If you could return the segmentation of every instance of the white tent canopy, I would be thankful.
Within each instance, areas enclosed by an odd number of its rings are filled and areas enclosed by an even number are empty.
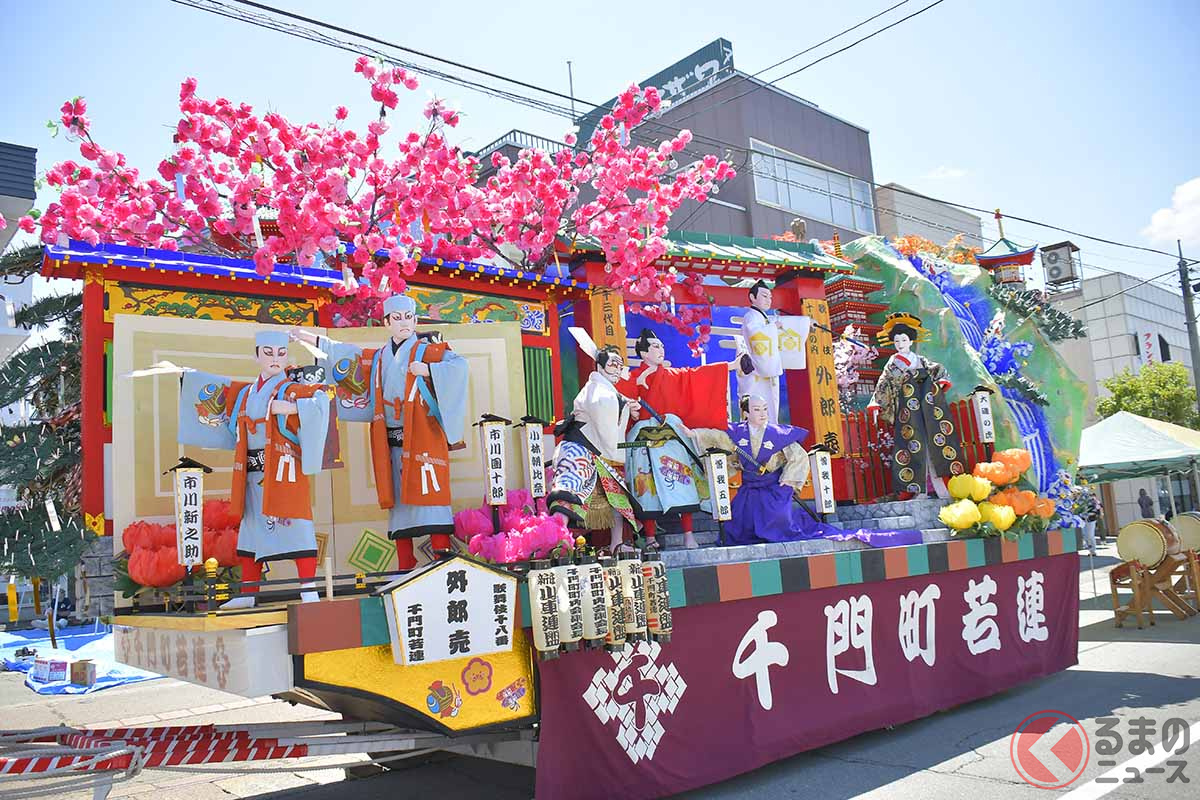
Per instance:
[[[1082,433],[1078,474],[1094,482],[1101,482],[1187,471],[1200,463],[1200,432],[1174,424],[1148,418],[1121,411],[1085,429]]]

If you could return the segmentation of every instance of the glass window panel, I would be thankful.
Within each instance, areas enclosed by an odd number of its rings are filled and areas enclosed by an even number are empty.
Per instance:
[[[870,185],[864,181],[852,180],[852,195],[856,201],[854,210],[855,216],[855,228],[860,231],[870,233],[876,233],[875,219],[873,211],[873,198]]]
[[[850,177],[843,175],[829,172],[828,179],[831,194],[830,201],[832,209],[832,223],[838,226],[849,229],[855,229],[854,213],[850,197]]]
[[[753,163],[754,182],[757,201],[775,204],[780,204],[780,201],[773,158],[755,154]]]
[[[827,174],[822,170],[788,162],[786,166],[789,185],[790,201],[788,205],[791,210],[815,220],[829,222],[831,218],[831,209],[827,191],[828,183]]]

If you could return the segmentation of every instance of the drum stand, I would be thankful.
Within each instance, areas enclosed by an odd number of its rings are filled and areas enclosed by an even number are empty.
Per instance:
[[[1174,590],[1181,600],[1185,600],[1189,603],[1193,614],[1200,613],[1200,558],[1195,550],[1186,550],[1183,554],[1187,561],[1187,565],[1183,574],[1174,584]]]
[[[1168,555],[1153,571],[1147,578],[1150,599],[1156,599],[1169,611],[1181,620],[1200,613],[1197,609],[1185,601],[1176,589],[1181,584],[1186,585],[1190,573],[1195,562],[1189,550],[1187,555],[1180,553]]]
[[[1148,614],[1150,626],[1155,624],[1152,610],[1150,606],[1147,584],[1149,577],[1147,572],[1137,561],[1129,561],[1116,566],[1108,573],[1116,626],[1120,629],[1126,617],[1135,615],[1138,629],[1143,629],[1143,613]],[[1132,591],[1132,596],[1128,604],[1121,604],[1117,589],[1128,589]]]

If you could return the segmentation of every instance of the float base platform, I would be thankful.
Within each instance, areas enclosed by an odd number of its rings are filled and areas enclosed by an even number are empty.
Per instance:
[[[538,722],[538,795],[546,797],[658,797],[717,782],[787,756],[993,694],[1076,664],[1078,628],[1078,540],[1075,531],[1054,531],[1017,540],[951,539],[943,532],[928,532],[924,544],[871,550],[857,542],[803,542],[666,553],[675,629],[670,643],[642,643],[617,654],[586,650],[535,664],[525,630],[511,653],[485,657],[489,686],[476,685],[481,667],[445,662],[408,668],[394,664],[382,598],[359,596],[225,615],[123,615],[116,620],[119,657],[131,664],[247,696],[274,694],[362,719],[457,736],[521,729]],[[427,700],[439,684],[460,699],[453,714]],[[520,625],[529,627],[527,590],[522,585],[518,601]]]

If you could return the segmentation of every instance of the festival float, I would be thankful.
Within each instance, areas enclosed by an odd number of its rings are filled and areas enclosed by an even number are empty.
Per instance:
[[[900,724],[1072,666],[1077,656],[1078,558],[1069,482],[1084,388],[1047,344],[1060,329],[1014,311],[985,268],[871,237],[845,245],[666,232],[670,212],[686,199],[703,200],[731,171],[712,158],[679,170],[686,134],[655,148],[625,146],[621,135],[658,106],[654,90],[628,90],[585,150],[524,151],[476,188],[474,162],[444,142],[457,113],[431,102],[429,130],[404,139],[400,163],[376,159],[383,123],[359,139],[337,126],[294,128],[280,118],[201,99],[184,83],[176,153],[145,183],[92,139],[79,102],[64,105],[63,124],[82,139],[85,163],[51,170],[64,198],[36,222],[46,243],[43,276],[83,280],[83,508],[87,527],[111,538],[120,573],[116,644],[123,662],[246,697],[269,695],[341,713],[345,721],[263,734],[252,725],[77,731],[30,744],[77,751],[0,760],[0,773],[80,769],[110,772],[175,763],[447,749],[536,766],[538,797],[658,797],[706,785],[859,733]],[[362,60],[357,67],[386,111],[411,76]],[[852,390],[838,355],[851,347],[873,355],[864,390]],[[356,173],[374,188],[366,200],[346,195]],[[582,183],[601,193],[571,210]],[[234,142],[212,120],[230,122]]]

